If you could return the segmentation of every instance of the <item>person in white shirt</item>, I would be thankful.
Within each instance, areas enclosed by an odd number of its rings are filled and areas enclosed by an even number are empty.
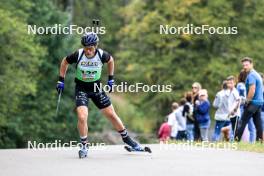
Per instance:
[[[173,102],[171,106],[172,111],[168,116],[168,123],[171,128],[171,133],[170,138],[172,139],[176,139],[177,134],[178,130],[177,128],[178,126],[176,118],[176,111],[179,105],[177,104],[179,103]]]
[[[214,141],[219,141],[221,134],[221,129],[230,125],[231,123],[229,117],[228,119],[229,111],[229,106],[228,102],[229,98],[229,92],[227,88],[227,81],[225,80],[222,85],[222,90],[217,93],[213,103],[213,106],[217,109],[215,113],[215,128],[214,133],[212,139]]]
[[[225,80],[227,81],[228,95],[228,109],[229,113],[228,116],[230,119],[232,127],[232,135],[231,139],[233,140],[234,135],[236,130],[237,130],[237,126],[240,113],[240,97],[238,92],[236,88],[235,87],[235,78],[234,76],[230,76]]]

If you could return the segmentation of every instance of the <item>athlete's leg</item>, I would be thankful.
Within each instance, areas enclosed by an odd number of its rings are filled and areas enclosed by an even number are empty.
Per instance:
[[[92,94],[91,98],[95,105],[100,109],[104,116],[108,117],[107,118],[112,124],[117,131],[120,131],[125,129],[125,128],[121,120],[117,115],[111,103],[110,99],[106,94],[105,92],[98,92],[93,94]]]
[[[88,107],[86,106],[81,106],[77,107],[77,114],[78,120],[77,127],[81,138],[82,137],[87,137],[88,133],[88,127],[87,123],[88,115]]]
[[[139,144],[130,137],[121,120],[116,113],[112,105],[109,106],[105,108],[101,109],[101,111],[107,118],[112,124],[114,127],[120,134],[124,143],[128,144],[128,145],[137,150],[142,150],[142,149]]]
[[[88,115],[88,95],[84,90],[78,89],[77,85],[76,88],[75,92],[76,100],[76,107],[77,115],[78,119],[77,126],[79,133],[80,137],[80,141],[82,145],[81,148],[81,150],[79,150],[79,157],[82,158],[86,157],[87,156],[88,146],[88,141],[87,137],[88,133],[88,127],[87,123]]]
[[[101,111],[107,118],[112,124],[114,128],[118,131],[124,130],[125,128],[121,120],[116,113],[112,105],[109,106],[103,109],[101,109]]]
[[[135,149],[136,150],[141,150],[141,148],[138,143],[131,139],[128,133],[121,120],[116,113],[113,107],[109,98],[105,93],[106,92],[96,92],[98,93],[94,93],[91,97],[96,106],[100,109],[104,116],[111,122],[113,126],[120,134],[122,138],[123,142],[124,142]]]

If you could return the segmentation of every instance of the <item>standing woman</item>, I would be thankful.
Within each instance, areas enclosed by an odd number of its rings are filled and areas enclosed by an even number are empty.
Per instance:
[[[196,117],[197,113],[196,112],[196,107],[195,109],[196,105],[195,103],[199,98],[199,92],[202,88],[201,84],[198,82],[194,82],[192,85],[192,103],[194,106],[193,116],[194,120],[194,140],[196,140],[196,141],[200,139],[200,132],[198,123]]]
[[[210,125],[210,114],[209,116],[210,108],[210,103],[208,99],[207,89],[201,89],[199,92],[199,100],[196,101],[195,104],[196,119],[198,123],[200,131],[202,141],[208,141],[208,132]]]
[[[192,92],[187,92],[185,95],[186,102],[183,109],[183,116],[186,117],[187,122],[186,126],[187,140],[190,141],[194,141],[194,123],[195,121],[193,115],[193,111],[192,96]]]

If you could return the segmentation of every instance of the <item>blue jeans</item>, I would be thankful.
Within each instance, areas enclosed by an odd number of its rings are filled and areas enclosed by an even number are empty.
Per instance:
[[[186,129],[187,127],[187,132],[186,130],[187,134],[187,140],[192,141],[194,140],[194,124],[187,124]]]
[[[230,121],[222,121],[216,120],[214,133],[213,136],[212,140],[215,141],[219,141],[221,134],[221,130],[222,128],[227,126],[230,125]]]
[[[185,130],[183,131],[178,131],[176,138],[176,140],[186,140],[186,131]]]
[[[262,122],[263,134],[264,132],[264,112],[262,110],[261,115]]]
[[[249,139],[250,143],[254,143],[256,139],[256,129],[253,121],[253,117],[252,119],[251,117],[248,123],[249,137]],[[241,106],[240,108],[241,114],[240,118],[241,117],[244,111],[244,106]],[[240,119],[241,121],[241,118]]]
[[[208,121],[203,123],[199,123],[200,134],[201,136],[202,141],[208,141],[208,133],[210,126],[210,120],[208,120]]]
[[[257,136],[256,140],[258,141],[262,141],[263,137],[263,131],[261,117],[261,106],[259,105],[249,104],[244,110],[243,114],[241,118],[241,124],[236,132],[236,136],[235,139],[239,141],[240,141],[245,127],[247,123],[248,123],[251,118],[253,118],[253,120],[256,130],[256,136]]]
[[[200,132],[202,141],[208,141],[208,134],[209,128],[206,128],[200,127]]]
[[[252,119],[251,117],[248,123],[248,124],[249,136],[250,134],[249,139],[250,143],[254,143],[256,139],[256,129],[253,121],[253,117]]]

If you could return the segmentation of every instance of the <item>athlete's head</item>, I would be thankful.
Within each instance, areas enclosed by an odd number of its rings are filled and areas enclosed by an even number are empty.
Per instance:
[[[253,67],[253,60],[252,59],[248,57],[244,57],[241,61],[241,62],[243,66],[244,71],[249,72]]]
[[[92,32],[91,32],[84,34],[81,39],[81,42],[84,48],[85,55],[90,56],[94,56],[99,40],[99,38],[96,33]]]

